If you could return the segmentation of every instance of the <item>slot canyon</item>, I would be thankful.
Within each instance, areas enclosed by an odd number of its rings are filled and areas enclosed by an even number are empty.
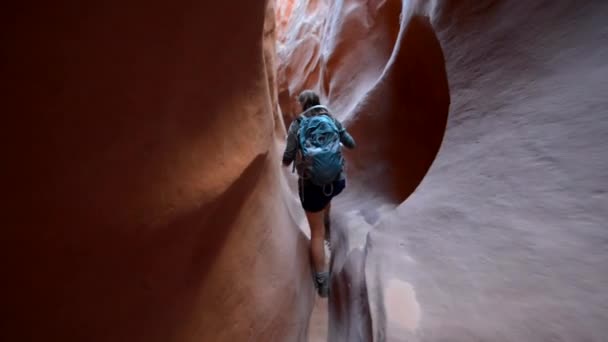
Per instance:
[[[193,341],[422,341],[608,341],[608,2],[599,0],[372,0],[102,1],[52,1],[12,2],[2,12],[3,135],[4,217],[1,258],[3,284],[0,341]],[[314,290],[309,252],[309,230],[297,193],[297,176],[280,164],[288,125],[300,112],[295,98],[303,89],[314,89],[357,141],[357,149],[346,151],[347,189],[332,202],[331,235],[331,295],[320,299]]]

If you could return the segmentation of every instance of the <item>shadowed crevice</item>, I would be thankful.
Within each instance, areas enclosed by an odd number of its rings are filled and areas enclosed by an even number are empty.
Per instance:
[[[371,195],[379,195],[395,204],[403,202],[417,187],[430,167],[440,147],[445,130],[449,109],[450,97],[443,53],[434,31],[427,17],[413,16],[407,23],[395,50],[392,62],[387,68],[383,77],[359,104],[348,127],[358,142],[358,149],[349,154],[351,183],[365,188]]]

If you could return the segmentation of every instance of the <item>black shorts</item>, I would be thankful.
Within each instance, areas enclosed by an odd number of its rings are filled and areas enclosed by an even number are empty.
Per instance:
[[[329,204],[333,197],[334,197],[341,193],[344,189],[346,184],[345,180],[336,180],[330,185],[323,187],[318,186],[308,181],[302,181],[301,178],[298,182],[298,190],[303,209],[308,212],[318,212],[324,209]]]

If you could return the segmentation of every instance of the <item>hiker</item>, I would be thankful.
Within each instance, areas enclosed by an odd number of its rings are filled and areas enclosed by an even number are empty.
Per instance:
[[[288,131],[287,141],[282,161],[284,166],[289,166],[293,161],[299,177],[298,184],[299,197],[311,230],[311,251],[315,272],[314,282],[319,296],[326,298],[329,294],[329,274],[325,260],[324,242],[329,231],[331,199],[341,193],[345,187],[344,161],[341,151],[341,144],[350,149],[355,148],[355,142],[351,135],[345,130],[340,122],[332,116],[328,108],[320,105],[319,96],[311,90],[305,90],[299,95],[298,99],[303,111],[291,124]]]

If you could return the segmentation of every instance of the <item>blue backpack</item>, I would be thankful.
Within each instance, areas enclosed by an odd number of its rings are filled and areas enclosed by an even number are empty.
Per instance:
[[[298,134],[299,145],[302,158],[301,169],[303,178],[308,179],[314,184],[320,186],[324,186],[331,183],[336,180],[343,169],[344,161],[341,150],[340,137],[340,133],[333,119],[328,114],[321,114],[308,117],[303,114],[300,117],[300,123]],[[316,106],[309,109],[318,108],[327,109],[321,106]]]

